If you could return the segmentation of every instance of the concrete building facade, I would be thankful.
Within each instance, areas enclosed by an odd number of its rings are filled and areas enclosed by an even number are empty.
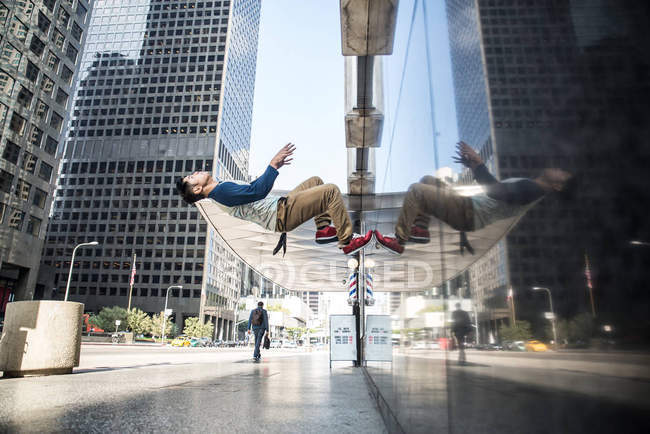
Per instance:
[[[179,329],[187,317],[201,315],[215,324],[215,336],[231,337],[234,329],[234,311],[241,292],[242,268],[239,259],[226,248],[193,207],[185,205],[175,191],[174,180],[194,171],[210,171],[221,179],[248,180],[248,152],[255,76],[260,0],[217,1],[97,0],[95,6],[75,98],[64,158],[44,253],[44,280],[49,280],[60,296],[65,288],[72,250],[78,243],[97,240],[100,246],[79,250],[70,287],[70,299],[86,303],[86,310],[95,311],[104,306],[127,306],[133,253],[137,259],[132,305],[150,313],[162,311],[168,286],[182,284],[182,290],[170,290],[169,305]]]
[[[37,278],[48,215],[52,199],[63,134],[72,100],[74,78],[79,65],[89,22],[91,3],[86,0],[46,0],[6,1],[2,0],[0,7],[0,121],[0,317],[8,300],[29,300],[42,297],[44,289],[37,286]]]

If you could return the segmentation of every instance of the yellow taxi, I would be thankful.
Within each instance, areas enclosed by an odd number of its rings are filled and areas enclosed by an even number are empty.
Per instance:
[[[171,346],[184,347],[189,347],[190,345],[190,340],[191,339],[186,336],[178,336],[171,342]]]
[[[547,351],[548,349],[547,345],[537,340],[530,340],[525,343],[525,347],[526,351],[540,352]]]

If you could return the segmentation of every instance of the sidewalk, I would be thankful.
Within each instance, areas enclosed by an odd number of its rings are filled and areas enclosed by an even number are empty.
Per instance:
[[[80,367],[70,375],[0,380],[0,431],[43,432],[61,431],[108,432],[250,432],[377,433],[386,432],[381,418],[368,393],[368,389],[361,371],[338,362],[330,372],[327,352],[306,353],[264,352],[262,363],[252,363],[249,351],[234,351],[175,349],[148,346],[144,348],[83,345]]]

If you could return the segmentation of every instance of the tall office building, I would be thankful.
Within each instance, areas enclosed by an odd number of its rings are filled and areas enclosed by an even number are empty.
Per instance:
[[[72,98],[73,78],[77,69],[88,26],[90,3],[86,0],[2,1],[0,3],[0,186],[0,317],[8,300],[29,300],[42,294],[35,291],[48,214],[54,189],[56,167],[60,156],[59,147]]]
[[[623,313],[631,319],[647,307],[647,296],[642,294],[642,259],[647,253],[630,253],[628,241],[648,235],[650,229],[638,204],[648,200],[646,166],[649,158],[644,150],[648,135],[649,44],[646,29],[649,12],[647,2],[595,0],[552,1],[543,0],[446,0],[459,132],[460,136],[478,149],[492,172],[501,179],[512,177],[536,177],[544,167],[561,167],[580,175],[579,192],[573,200],[567,202],[551,195],[526,214],[512,233],[470,269],[470,285],[486,320],[507,317],[506,290],[512,286],[517,303],[518,318],[532,320],[540,330],[544,323],[542,312],[548,304],[543,294],[532,291],[531,286],[551,287],[558,315],[567,319],[579,312],[592,311],[585,273],[585,257],[591,261],[596,312],[601,309],[612,315]],[[460,181],[471,182],[471,174],[466,172]]]
[[[319,303],[320,297],[323,293],[316,291],[303,291],[301,294],[301,298],[304,303],[308,305],[311,310],[316,314],[319,312]]]
[[[80,74],[64,158],[44,253],[44,264],[51,272],[52,283],[58,290],[58,297],[65,289],[72,251],[76,244],[96,240],[100,246],[80,249],[76,255],[69,297],[85,303],[86,309],[95,311],[104,306],[127,306],[133,253],[137,256],[132,305],[150,313],[162,311],[168,286],[182,284],[182,290],[170,290],[169,306],[179,328],[187,317],[202,314],[214,323],[217,337],[229,338],[233,330],[234,309],[241,290],[242,268],[237,258],[225,248],[192,206],[185,205],[175,191],[174,180],[194,171],[212,171],[223,179],[248,179],[248,153],[255,74],[260,6],[260,0],[213,1],[137,0],[125,1],[99,0],[95,3]]]

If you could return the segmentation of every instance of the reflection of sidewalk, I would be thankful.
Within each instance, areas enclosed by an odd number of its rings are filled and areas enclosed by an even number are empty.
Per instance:
[[[385,432],[383,423],[368,394],[361,370],[346,366],[329,369],[327,352],[299,353],[262,352],[262,363],[252,363],[249,349],[237,350],[119,346],[84,346],[81,355],[81,366],[71,375],[0,380],[0,431],[177,432],[245,432],[262,431],[270,433],[298,432],[377,433]]]

